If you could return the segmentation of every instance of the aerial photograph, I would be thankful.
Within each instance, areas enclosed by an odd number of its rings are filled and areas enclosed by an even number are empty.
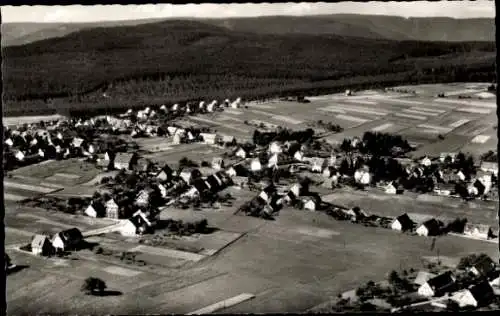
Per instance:
[[[135,5],[1,6],[3,161],[3,220],[5,232],[6,315],[104,315],[298,313],[387,313],[492,311],[500,309],[499,216],[495,2],[480,1],[199,4],[149,4]]]

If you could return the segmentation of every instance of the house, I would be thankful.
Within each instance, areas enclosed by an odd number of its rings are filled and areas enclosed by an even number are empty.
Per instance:
[[[152,169],[154,165],[152,161],[150,159],[142,158],[140,160],[139,158],[135,167],[135,170],[141,172],[148,172]]]
[[[299,161],[303,161],[304,155],[302,151],[301,150],[297,150],[294,154],[293,156],[295,160]]]
[[[282,153],[282,146],[280,142],[274,141],[269,145],[269,151],[271,154]]]
[[[222,158],[220,157],[214,157],[212,160],[211,167],[216,170],[220,170],[224,168],[224,162]]]
[[[414,284],[421,286],[422,285],[429,281],[431,279],[435,277],[436,277],[436,275],[432,273],[425,271],[419,271],[414,281]]]
[[[250,168],[252,172],[257,172],[262,170],[262,166],[260,161],[259,158],[255,158],[251,161]]]
[[[277,153],[275,153],[269,158],[267,167],[269,168],[276,167],[278,166],[282,156]]]
[[[344,213],[352,220],[350,221],[356,222],[368,217],[368,214],[362,210],[358,207],[352,207],[354,208],[350,209]]]
[[[202,175],[200,171],[198,169],[194,168],[184,168],[180,174],[180,177],[188,184],[192,184],[192,180],[193,182],[194,180],[202,177]]]
[[[120,170],[132,170],[137,163],[138,157],[139,156],[135,153],[118,153],[115,158],[114,161],[114,168]]]
[[[236,144],[236,140],[234,136],[228,135],[223,135],[221,139],[222,143],[226,145],[232,145]]]
[[[176,145],[181,144],[182,142],[182,136],[179,134],[175,134],[173,137],[172,143]]]
[[[52,240],[52,244],[56,251],[64,251],[71,250],[76,248],[80,245],[83,240],[83,236],[79,229],[76,228],[72,228],[67,230],[57,233]]]
[[[427,297],[440,296],[444,294],[448,291],[452,290],[455,284],[455,278],[450,271],[448,271],[430,279],[418,288],[418,294],[422,296]]]
[[[396,187],[394,186],[392,182],[390,182],[386,187],[385,185],[384,191],[385,189],[385,193],[390,194],[396,194]]]
[[[134,236],[148,233],[153,231],[153,223],[148,217],[145,213],[139,210],[140,211],[135,212],[132,217],[128,220],[126,222],[120,229],[120,233],[125,236]]]
[[[162,184],[160,183],[156,185],[158,186],[157,187],[159,191],[162,198],[166,198],[168,192],[166,187]]]
[[[40,234],[34,235],[31,244],[31,252],[35,255],[46,256],[52,254],[54,249],[50,240],[48,236]]]
[[[106,213],[106,209],[104,205],[98,201],[92,201],[90,205],[88,206],[84,212],[87,216],[95,218],[98,217],[104,217]]]
[[[334,177],[332,176],[337,175],[339,174],[337,169],[333,166],[328,166],[326,167],[325,167],[322,173],[323,176],[327,178]]]
[[[441,232],[441,223],[437,220],[433,218],[429,220],[428,220],[423,223],[417,228],[416,233],[420,236],[436,236],[440,234]]]
[[[489,162],[483,161],[480,166],[480,169],[485,172],[490,172],[494,174],[496,176],[498,176],[498,163],[496,162]]]
[[[477,191],[476,195],[480,196],[484,194],[485,194],[486,188],[485,186],[480,180],[476,179],[473,184]]]
[[[228,176],[232,177],[237,176],[243,177],[247,177],[249,174],[248,170],[242,165],[240,163],[229,168],[227,171]]]
[[[105,204],[105,213],[107,218],[118,219],[119,217],[119,207],[115,200],[111,198]]]
[[[212,133],[200,133],[201,138],[202,138],[204,143],[207,144],[215,144],[217,141],[217,135]]]
[[[153,190],[150,188],[146,189],[144,189],[139,192],[136,197],[135,204],[140,207],[145,207],[149,205],[151,196]]]
[[[466,179],[466,178],[464,174],[460,169],[456,174],[456,176],[457,180],[461,181],[465,181]]]
[[[493,236],[493,232],[490,226],[489,225],[479,224],[466,223],[465,227],[464,228],[464,234],[466,235],[475,237],[483,239],[488,239],[492,237]]]
[[[457,155],[457,153],[446,153],[442,152],[440,155],[440,159],[439,157],[440,162],[445,162],[446,158],[449,157],[450,157],[452,163],[456,161],[455,160]]]
[[[21,151],[18,150],[18,152],[17,150],[14,156],[18,161],[23,161],[25,158],[25,154]]]
[[[420,164],[426,167],[430,166],[432,163],[431,159],[430,159],[426,156],[420,160]]]
[[[13,142],[11,138],[7,138],[4,143],[8,146],[11,147],[12,147],[14,143]]]
[[[302,199],[305,211],[306,210],[314,211],[316,210],[320,207],[321,203],[321,199],[318,194],[313,196],[309,196],[305,197]]]
[[[320,173],[324,170],[323,169],[325,163],[325,159],[324,158],[314,157],[315,158],[311,158],[311,171]]]
[[[367,185],[370,184],[371,180],[371,176],[370,173],[364,170],[360,169],[355,172],[354,175],[355,182],[363,185]]]
[[[488,305],[495,296],[494,290],[488,281],[485,280],[467,289],[463,290],[456,293],[451,297],[451,300],[456,302],[462,308],[468,306],[476,307]]]
[[[75,148],[81,148],[83,143],[84,143],[84,140],[81,138],[75,137],[72,142],[71,145]]]
[[[242,158],[246,158],[247,156],[247,152],[241,147],[237,149],[235,153],[236,156]]]
[[[474,265],[468,270],[476,276],[482,276],[487,277],[492,274],[491,273],[495,271],[496,265],[494,261],[489,257],[487,256],[483,256],[485,257],[481,257],[476,263],[475,261]]]
[[[396,218],[392,223],[391,225],[391,229],[401,231],[406,231],[410,230],[414,227],[414,223],[413,222],[410,218],[407,213],[404,213]]]
[[[173,171],[166,163],[157,174],[156,177],[156,178],[163,182],[166,182],[172,180],[173,176]]]

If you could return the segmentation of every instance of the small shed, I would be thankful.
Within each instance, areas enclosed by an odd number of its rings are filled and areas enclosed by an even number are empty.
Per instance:
[[[413,229],[414,225],[414,223],[410,218],[407,213],[404,213],[396,218],[392,223],[391,225],[391,229],[401,231],[407,231]]]
[[[57,233],[52,240],[52,244],[55,249],[61,251],[71,250],[76,248],[80,245],[83,240],[83,236],[79,229],[75,228],[72,228],[67,230]]]
[[[46,256],[52,254],[54,249],[51,242],[50,241],[49,236],[40,234],[34,235],[31,244],[31,250],[34,255]]]
[[[442,225],[439,221],[433,218],[428,220],[423,223],[417,228],[416,233],[420,236],[436,236],[440,234]]]
[[[455,278],[451,272],[447,270],[447,272],[441,274],[429,280],[418,288],[418,294],[425,297],[441,296],[454,287],[455,283]]]

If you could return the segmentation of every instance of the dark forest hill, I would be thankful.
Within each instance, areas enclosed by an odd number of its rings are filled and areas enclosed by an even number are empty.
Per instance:
[[[198,21],[224,27],[230,30],[255,33],[274,34],[321,34],[382,39],[432,41],[495,41],[495,23],[493,18],[457,19],[443,17],[413,18],[406,19],[394,16],[342,14],[334,15],[308,16],[280,16],[244,18],[198,19]],[[137,25],[146,23],[159,22],[167,19],[142,19],[142,20],[97,22],[93,23],[5,23],[1,24],[2,40],[2,46],[20,45],[49,38],[64,36],[72,32],[101,26],[105,27],[114,26]]]
[[[225,27],[189,20],[172,20],[160,22],[130,26],[92,28],[72,33],[63,37],[47,39],[24,45],[2,48],[4,97],[7,103],[7,111],[33,111],[54,106],[49,99],[64,99],[63,106],[77,107],[84,102],[88,108],[110,103],[105,107],[129,106],[136,102],[153,99],[161,102],[208,97],[224,98],[239,95],[249,98],[284,93],[326,92],[333,87],[338,89],[346,85],[388,83],[394,84],[427,81],[489,81],[494,79],[495,42],[470,42],[464,43],[397,41],[330,35],[288,34],[282,35],[232,31]],[[104,91],[108,96],[106,100],[101,97]],[[37,105],[30,109],[30,102]],[[20,108],[18,101],[26,105]]]

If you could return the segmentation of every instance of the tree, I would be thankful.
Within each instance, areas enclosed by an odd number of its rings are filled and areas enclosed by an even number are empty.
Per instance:
[[[394,286],[395,285],[399,284],[400,278],[398,274],[395,270],[392,270],[389,275],[388,280],[390,284]]]
[[[85,279],[84,283],[81,288],[81,291],[88,295],[91,295],[102,294],[107,287],[106,283],[102,280],[98,278],[90,277],[86,279]]]

